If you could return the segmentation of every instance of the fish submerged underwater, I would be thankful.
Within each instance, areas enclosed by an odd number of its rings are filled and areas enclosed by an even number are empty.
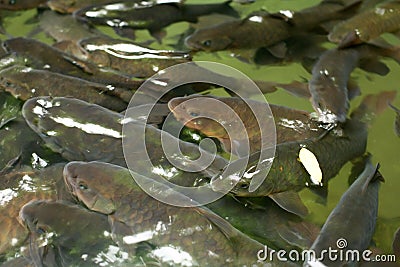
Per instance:
[[[7,266],[346,266],[400,266],[400,212],[395,206],[400,187],[398,161],[400,126],[400,99],[396,94],[400,80],[399,0],[306,0],[302,1],[240,0],[225,1],[175,0],[126,1],[122,0],[12,0],[0,1],[0,266]],[[202,76],[221,77],[224,82],[237,79],[218,70],[170,73],[165,80],[159,79],[146,91],[137,92],[146,79],[170,66],[192,61],[210,61],[223,63],[241,71],[259,86],[262,94],[256,96],[244,88],[243,94],[217,84],[208,84],[202,80],[180,86],[169,93],[165,90],[169,84],[179,84],[180,78]],[[203,186],[215,194],[226,191],[224,179],[231,187],[227,194],[208,204],[186,207],[173,206],[155,199],[138,185],[132,175],[142,175],[154,194],[163,194],[167,183],[161,185],[153,179],[160,177],[173,185],[197,189]],[[357,259],[341,260],[305,258],[281,258],[311,250],[319,254],[330,247],[340,249],[345,254],[371,250],[371,257],[385,256],[385,262],[367,262]],[[165,194],[194,202],[193,198],[171,189]],[[196,159],[203,155],[214,159],[209,166],[198,165]],[[126,126],[134,145],[124,148],[125,132],[121,129]],[[169,153],[168,144],[177,142],[182,154]],[[212,101],[224,103],[236,116],[214,106]],[[133,105],[143,111],[135,117],[126,117]],[[265,119],[258,121],[251,108],[264,115]],[[136,155],[130,163],[124,156],[127,151]],[[143,141],[147,144],[140,150],[135,146]],[[264,127],[274,129],[262,135]],[[143,113],[153,106],[152,115]],[[273,149],[264,144],[277,142]],[[263,158],[264,152],[271,152],[271,157]],[[129,103],[134,94],[137,101]]]

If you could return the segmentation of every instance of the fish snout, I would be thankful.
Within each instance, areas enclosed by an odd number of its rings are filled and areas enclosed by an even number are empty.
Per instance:
[[[78,170],[81,164],[83,163],[75,162],[71,162],[67,164],[66,164],[63,170],[63,175],[65,184],[68,190],[73,194],[75,194],[75,190],[77,186]]]
[[[174,113],[175,108],[185,101],[185,98],[181,97],[175,97],[177,98],[172,98],[168,103],[168,107],[172,113],[173,111]]]
[[[197,52],[197,51],[201,51],[205,50],[205,49],[204,45],[202,45],[193,38],[193,36],[189,35],[191,36],[186,37],[184,41],[184,45],[192,51]]]
[[[18,218],[19,223],[24,226],[30,231],[33,232],[37,232],[38,212],[43,204],[43,200],[32,200],[24,205],[20,210]]]

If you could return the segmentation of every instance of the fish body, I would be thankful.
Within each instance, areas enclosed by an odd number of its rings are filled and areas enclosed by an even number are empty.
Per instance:
[[[0,2],[0,9],[16,11],[17,10],[23,10],[36,8],[46,3],[46,0],[3,0],[1,1]]]
[[[22,113],[29,126],[46,142],[47,146],[57,153],[59,153],[65,158],[69,160],[102,160],[118,164],[123,164],[124,162],[120,141],[121,135],[121,125],[119,122],[123,117],[122,115],[97,105],[92,105],[88,103],[77,99],[67,98],[52,98],[45,97],[41,98],[34,98],[26,101],[22,109]],[[97,130],[91,134],[85,135],[89,130],[83,127],[90,122],[92,126],[96,126]]]
[[[83,8],[87,8],[89,6],[105,4],[115,2],[115,0],[50,0],[46,3],[51,9],[60,13],[72,13],[78,10]],[[135,2],[139,2],[141,1],[137,1]]]
[[[347,85],[352,71],[357,67],[359,59],[359,54],[355,51],[351,49],[345,49],[341,50],[333,49],[322,54],[312,69],[312,77],[309,82],[309,88],[312,98],[312,105],[318,114],[320,122],[329,123],[343,122],[346,120],[347,112],[349,108],[349,101]]]
[[[357,10],[358,5],[362,1],[356,0],[349,1],[323,1],[317,5],[295,12],[286,11],[286,12],[281,11],[278,13],[282,15],[287,14],[291,14],[284,18],[297,28],[304,30],[310,30],[316,27],[320,26],[321,23],[332,20],[344,19],[349,17],[353,15]]]
[[[173,23],[181,21],[196,22],[198,17],[212,13],[217,13],[226,14],[234,16],[238,16],[237,12],[229,6],[230,2],[215,4],[199,4],[195,5],[170,3],[164,3],[141,7],[138,8],[138,5],[131,1],[127,1],[118,3],[118,9],[112,8],[115,4],[94,6],[81,9],[75,12],[74,15],[77,19],[87,20],[95,24],[107,25],[115,28],[144,29],[148,29],[150,33],[155,34],[165,27]]]
[[[117,97],[110,95],[114,93],[114,89],[118,89],[114,87],[88,81],[74,77],[60,74],[44,70],[38,70],[23,66],[16,65],[0,71],[0,88],[10,93],[15,97],[24,101],[30,98],[38,96],[65,96],[77,98],[102,105],[113,110],[122,111],[127,107],[127,102]],[[123,90],[123,93],[131,94],[131,92]]]
[[[186,38],[185,43],[186,46],[193,50],[201,50],[209,52],[215,51],[246,48],[245,49],[265,47],[275,44],[289,37],[291,33],[289,24],[282,19],[274,17],[265,12],[255,12],[242,20],[238,20],[230,21],[201,29],[197,29],[194,33]]]
[[[391,47],[381,47],[367,44],[363,44],[343,49],[334,48],[323,53],[319,58],[313,67],[312,72],[312,76],[309,82],[309,90],[311,94],[311,101],[314,108],[318,114],[319,120],[324,123],[330,123],[345,122],[349,106],[349,100],[355,95],[350,90],[349,84],[352,71],[357,67],[383,75],[387,74],[389,70],[384,64],[378,61],[378,58],[382,56],[397,58],[398,49]]]
[[[250,146],[250,154],[259,151],[262,147],[262,142],[267,146],[268,142],[273,142],[273,136],[266,133],[275,128],[276,130],[276,143],[281,143],[304,140],[313,137],[317,137],[323,133],[323,130],[308,112],[285,107],[247,99],[246,100],[236,97],[220,97],[196,96],[172,98],[168,104],[170,109],[176,118],[190,128],[195,129],[210,137],[215,137],[219,139],[227,151],[233,153],[240,150],[240,146],[248,139]],[[226,112],[223,112],[218,109],[218,105],[228,105],[237,116],[237,118]],[[266,118],[270,121],[258,121],[257,114],[262,114],[270,111],[273,117]],[[246,131],[244,131],[239,127],[234,127],[239,124],[238,120],[243,123]],[[260,137],[263,130],[266,136]],[[227,130],[226,125],[233,126]]]
[[[258,50],[254,56],[254,63],[258,65],[268,65],[281,64],[293,62],[299,62],[303,63],[308,61],[306,60],[316,60],[326,49],[321,45],[328,40],[325,35],[318,35],[310,33],[297,33],[283,41],[285,48],[285,52],[283,56],[274,55],[268,48],[262,48]]]
[[[63,199],[72,201],[70,194],[66,190],[62,178],[62,171],[65,164],[55,164],[53,166],[39,170],[35,170],[30,167],[24,166],[19,169],[0,174],[1,181],[0,184],[0,190],[4,196],[0,203],[0,226],[2,230],[0,234],[0,254],[12,253],[18,251],[20,247],[24,245],[28,235],[27,229],[18,223],[18,215],[22,206],[32,200],[37,199],[47,199],[52,200]]]
[[[122,137],[122,127],[127,127],[126,133],[133,134],[124,136],[126,144],[125,148],[129,167],[142,174],[151,177],[160,175],[171,182],[175,182],[183,186],[191,186],[198,180],[207,180],[211,175],[219,172],[226,164],[226,160],[217,155],[209,155],[210,153],[201,149],[197,145],[183,141],[167,133],[163,137],[163,142],[167,144],[178,144],[183,155],[176,155],[174,163],[181,163],[192,170],[190,173],[182,168],[178,169],[168,160],[165,150],[165,144],[161,144],[161,136],[164,132],[152,126],[148,125],[131,117],[124,118],[120,113],[114,112],[100,106],[76,99],[57,97],[53,98],[45,97],[29,99],[22,108],[23,115],[28,124],[46,143],[54,152],[59,153],[67,160],[100,161],[126,166],[127,162],[123,154]],[[202,168],[198,171],[194,171],[199,169],[198,163],[191,161],[200,157],[200,153],[205,153],[213,159],[207,168]],[[161,175],[154,171],[154,165],[157,170],[162,170]]]
[[[71,41],[75,42],[75,43],[84,38],[94,37],[101,36],[106,36],[106,35],[95,29],[73,18],[72,16],[59,14],[55,12],[47,10],[40,14],[39,20],[39,24],[42,29],[50,36],[58,42],[67,41]]]
[[[344,194],[337,205],[330,214],[323,226],[319,235],[310,249],[315,251],[316,255],[321,255],[322,250],[330,248],[336,249],[337,248],[341,250],[345,253],[352,250],[358,250],[360,253],[369,247],[374,231],[376,223],[378,208],[378,196],[380,181],[383,181],[383,178],[375,166],[368,162],[363,172]],[[328,266],[345,266],[346,263],[356,262],[356,258],[343,261],[326,258],[320,261]],[[309,265],[305,261],[305,266],[313,266]]]
[[[267,196],[286,191],[299,191],[307,185],[314,185],[310,179],[310,173],[307,172],[302,163],[298,160],[298,156],[301,149],[305,148],[314,154],[319,163],[319,167],[323,175],[323,184],[336,175],[344,164],[350,160],[362,155],[366,151],[367,131],[365,124],[355,121],[350,121],[343,126],[343,133],[339,128],[338,131],[332,130],[319,138],[311,138],[307,140],[299,141],[295,141],[277,144],[273,161],[271,168],[266,178],[262,184],[253,191],[248,191],[253,177],[249,179],[243,178],[238,182],[231,192],[235,195],[242,196]],[[247,167],[245,172],[250,174],[257,170],[256,166],[250,163]],[[250,162],[254,158],[258,163],[258,152],[250,156]],[[264,164],[270,166],[269,161],[265,161]],[[343,155],[338,158],[337,155]]]
[[[65,182],[72,193],[76,196],[90,209],[108,215],[114,238],[120,246],[133,253],[138,250],[143,240],[150,245],[150,254],[162,263],[163,259],[157,256],[156,250],[166,246],[177,248],[191,256],[189,260],[200,265],[209,264],[216,266],[238,266],[242,264],[256,263],[254,256],[260,248],[261,244],[245,236],[220,217],[204,207],[183,208],[162,203],[149,196],[136,185],[127,169],[103,163],[93,163],[71,162],[64,170]],[[156,188],[158,182],[149,180]],[[101,184],[108,184],[113,186],[102,187]],[[207,248],[205,251],[197,248]]]
[[[97,38],[87,38],[80,41],[79,44],[86,52],[85,59],[95,64],[99,67],[112,69],[125,74],[135,77],[143,77],[148,78],[155,74],[159,71],[174,65],[191,61],[191,56],[185,52],[161,50],[155,50],[140,46],[132,42],[122,40],[107,38],[95,37]]]
[[[398,31],[400,28],[400,1],[389,1],[378,5],[355,16],[336,25],[330,33],[328,37],[331,42],[339,43],[339,47],[343,47],[361,43],[370,41],[378,37],[382,34],[386,32],[392,33]]]
[[[227,195],[205,206],[225,219],[236,228],[252,238],[266,245],[270,248],[277,249],[283,249],[288,251],[292,249],[306,249],[310,247],[319,233],[320,228],[313,224],[305,221],[297,216],[282,209],[271,200],[267,198],[257,199],[255,204],[251,205],[253,200],[237,198]]]
[[[109,246],[115,245],[111,238],[103,233],[110,231],[107,216],[99,213],[90,211],[79,205],[64,201],[35,200],[29,202],[22,207],[19,214],[20,223],[24,225],[30,232],[29,243],[29,256],[36,266],[46,265],[47,266],[97,266],[96,261],[101,253],[106,253]],[[46,245],[43,245],[43,240],[47,240]]]
[[[122,87],[131,89],[135,89],[139,87],[141,83],[137,81],[132,81],[131,76],[119,74],[116,72],[110,72],[100,68],[95,65],[88,62],[67,54],[58,49],[33,39],[20,37],[9,39],[3,42],[3,45],[11,55],[10,58],[17,57],[16,61],[20,61],[19,56],[24,63],[24,65],[37,69],[46,70],[80,78],[94,82],[108,84],[118,87]]]

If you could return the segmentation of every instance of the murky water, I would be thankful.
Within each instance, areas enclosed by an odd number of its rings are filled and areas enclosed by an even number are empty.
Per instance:
[[[400,225],[400,210],[397,205],[400,188],[400,138],[395,135],[393,128],[395,114],[392,109],[388,109],[373,121],[369,130],[368,144],[367,151],[373,155],[373,163],[381,163],[381,172],[385,180],[381,187],[379,201],[379,215],[376,232],[373,239],[376,246],[383,249],[385,253],[390,253],[393,234]],[[285,83],[297,80],[299,81],[310,78],[310,74],[298,63],[290,63],[282,65],[258,66],[242,62],[230,56],[230,52],[207,53],[201,52],[194,55],[194,60],[205,60],[223,63],[238,69],[253,79]],[[317,196],[307,189],[302,190],[301,195],[305,203],[309,208],[311,213],[307,219],[321,226],[330,212],[335,206],[342,195],[348,187],[348,178],[352,164],[348,163],[343,167],[338,176],[331,180],[329,184],[329,192],[326,206],[316,202]],[[352,73],[352,77],[356,80],[361,89],[361,96],[356,97],[351,103],[351,108],[357,107],[363,95],[389,90],[399,90],[400,82],[400,66],[392,59],[383,59],[390,69],[390,73],[384,77],[357,69]],[[4,26],[12,37],[23,36],[32,36],[33,32],[37,32],[33,37],[48,43],[53,41],[42,32],[37,31],[37,22],[35,22],[35,9],[22,12],[18,12],[16,16],[5,17]],[[265,0],[259,0],[251,5],[241,6],[237,4],[232,5],[240,11],[242,16],[260,8],[273,12],[283,9],[297,10],[314,5],[320,1],[312,0],[289,0],[285,1]],[[306,99],[301,99],[281,90],[265,95],[268,102],[306,110],[313,111],[310,102]],[[162,44],[153,43],[149,46],[156,49],[173,49],[173,45],[179,40],[179,35],[189,27],[188,23],[182,22],[171,25],[167,29],[167,35]],[[137,31],[138,42],[152,39],[147,31]],[[387,33],[384,37],[395,44],[400,44],[400,41]],[[112,30],[105,27],[98,27],[109,34],[119,38]],[[400,94],[392,104],[400,108]],[[186,3],[204,3],[204,1],[187,0]],[[2,36],[3,41],[8,37]]]

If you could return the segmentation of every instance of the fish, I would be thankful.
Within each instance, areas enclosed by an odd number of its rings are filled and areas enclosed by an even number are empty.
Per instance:
[[[272,65],[277,64],[277,65],[290,63],[291,62],[299,62],[303,64],[308,60],[315,60],[327,49],[321,46],[327,41],[326,36],[317,34],[307,33],[298,33],[282,41],[285,51],[283,56],[278,56],[271,53],[268,48],[264,48],[258,49],[254,56],[254,63],[258,65]]]
[[[95,266],[100,263],[105,264],[113,261],[99,255],[106,254],[109,247],[116,245],[106,233],[110,232],[110,228],[107,217],[103,214],[91,211],[77,204],[65,201],[34,200],[25,204],[21,209],[18,216],[19,222],[29,230],[29,248],[27,257],[31,259],[36,266]],[[42,243],[46,240],[46,244]]]
[[[366,10],[369,10],[373,8],[377,5],[385,1],[386,0],[364,0],[360,6],[359,11],[358,9],[358,13],[360,13]]]
[[[45,142],[50,149],[64,158],[71,161],[75,160],[88,161],[100,161],[107,162],[122,166],[128,166],[138,172],[149,177],[160,176],[171,182],[184,186],[193,186],[196,182],[204,181],[221,170],[227,163],[225,159],[218,155],[213,154],[191,143],[183,141],[153,126],[144,124],[143,121],[137,120],[128,114],[123,115],[100,106],[76,99],[59,97],[40,97],[27,100],[22,108],[22,113],[27,123]],[[178,144],[182,155],[176,154],[174,158],[168,158],[165,144]],[[210,160],[208,167],[200,165],[204,163],[193,161],[201,156],[200,152]],[[124,149],[122,142],[122,127],[127,127],[124,131]],[[161,135],[163,139],[164,144],[161,144]],[[191,168],[191,172],[184,168]],[[124,156],[123,149],[126,151]]]
[[[4,41],[3,44],[7,51],[12,54],[9,58],[11,59],[16,56],[15,62],[24,62],[24,65],[36,69],[46,70],[80,78],[93,82],[102,83],[118,87],[133,89],[137,89],[143,82],[132,80],[132,76],[122,74],[116,71],[110,72],[91,63],[73,56],[67,54],[58,49],[36,40],[28,38],[19,37],[17,38],[12,38]]]
[[[379,164],[375,166],[369,161],[366,165],[363,172],[342,196],[337,205],[331,212],[323,226],[319,235],[309,250],[315,251],[315,255],[320,256],[322,251],[329,248],[340,249],[344,253],[355,250],[361,252],[367,249],[371,241],[375,228],[378,209],[378,197],[380,182],[385,181],[379,170]],[[327,257],[317,260],[328,266],[345,266],[345,264],[355,262],[357,258],[340,260],[334,260]],[[312,263],[316,259],[309,255],[309,258],[305,261],[304,266],[313,266]]]
[[[96,160],[102,160],[118,164],[124,164],[122,149],[119,139],[121,136],[121,125],[119,121],[123,119],[123,115],[97,105],[93,105],[77,99],[54,97],[56,98],[43,97],[28,99],[22,107],[22,114],[30,128],[44,140],[49,148],[63,157],[68,160],[83,160],[87,161]],[[87,134],[96,130],[86,130],[83,126],[89,123],[97,128],[96,134]],[[86,149],[90,147],[89,151]]]
[[[107,25],[123,31],[133,29],[146,29],[155,37],[160,41],[161,35],[160,33],[161,29],[171,24],[182,21],[192,22],[196,22],[198,17],[209,14],[214,13],[226,14],[235,17],[239,16],[236,10],[230,7],[230,1],[214,4],[190,4],[168,3],[162,3],[150,6],[138,8],[136,3],[132,3],[132,1],[122,1],[116,4],[102,5],[92,6],[87,8],[83,8],[74,12],[74,17],[80,20],[89,21],[94,24]]]
[[[66,96],[78,98],[86,100],[90,102],[97,103],[113,110],[120,111],[125,110],[133,93],[129,91],[98,83],[88,81],[78,78],[45,70],[39,70],[19,65],[15,65],[0,71],[0,89],[10,93],[15,97],[24,101],[36,96]],[[116,93],[121,93],[122,97],[115,97]]]
[[[185,45],[190,49],[194,51],[203,51],[210,52],[235,49],[251,49],[270,46],[286,39],[291,36],[291,28],[289,24],[282,19],[275,17],[264,11],[258,11],[253,13],[241,20],[239,19],[199,29],[185,39]]]
[[[389,102],[389,106],[394,110],[396,114],[396,118],[394,124],[394,130],[396,134],[396,135],[400,137],[400,110],[394,106],[390,103]]]
[[[395,97],[395,91],[391,92],[383,92],[377,95],[366,96],[358,108],[353,111],[349,120],[341,127],[328,130],[318,138],[311,138],[303,141],[282,143],[253,154],[247,158],[239,159],[231,163],[219,174],[211,179],[211,187],[217,191],[225,191],[230,190],[231,194],[240,197],[251,197],[268,196],[274,200],[279,206],[288,211],[303,217],[309,213],[296,192],[307,186],[313,188],[321,188],[326,187],[329,179],[335,176],[346,162],[361,156],[365,153],[368,135],[366,118],[373,118],[378,112],[377,102],[383,101],[386,103]],[[321,183],[314,184],[311,179],[311,174],[307,172],[305,166],[309,162],[300,162],[297,158],[302,147],[308,149],[317,159],[322,175]],[[275,153],[272,158],[260,155],[270,155],[275,148]],[[244,171],[242,165],[246,166]]]
[[[355,68],[359,67],[385,76],[389,71],[388,67],[378,61],[379,56],[383,56],[397,58],[400,50],[394,47],[382,47],[366,44],[364,44],[343,49],[339,49],[335,48],[327,51],[322,54],[314,65],[312,71],[312,76],[309,82],[309,90],[311,94],[311,101],[314,109],[318,114],[318,119],[323,123],[341,123],[345,121],[347,116],[347,112],[349,108],[349,100],[360,93],[357,91],[349,92],[350,88],[348,85],[350,81],[350,75]]]
[[[7,253],[19,251],[20,247],[24,247],[28,234],[27,229],[18,223],[18,215],[22,206],[28,202],[35,199],[50,199],[54,200],[61,199],[68,201],[75,201],[66,189],[62,177],[62,172],[65,164],[59,163],[39,170],[36,170],[29,166],[22,166],[18,168],[14,168],[5,173],[1,173],[0,191],[2,195],[0,202],[0,226],[2,230],[0,233],[0,254],[3,255]]]
[[[332,1],[322,1],[322,3],[310,8],[295,12],[287,10],[282,10],[277,13],[273,14],[263,11],[257,11],[252,13],[242,20],[229,21],[201,29],[197,29],[194,33],[187,37],[185,41],[186,46],[195,51],[205,51],[210,52],[223,50],[256,49],[266,47],[274,54],[281,55],[279,43],[289,38],[309,31],[325,21],[340,17],[347,17],[353,13],[354,7],[361,1],[352,1],[349,3],[344,3]]]
[[[87,38],[80,41],[78,45],[85,51],[85,59],[93,63],[102,68],[108,68],[135,77],[144,78],[148,78],[160,71],[174,65],[191,61],[191,56],[189,53],[181,51],[176,51],[158,50],[150,49],[128,41],[108,38],[94,37],[96,38]]]
[[[48,161],[46,164],[59,161],[59,157],[54,157],[50,160],[47,158],[50,154],[41,146],[45,143],[41,139],[27,124],[20,114],[10,122],[2,129],[0,129],[0,137],[2,141],[0,145],[0,172],[12,167],[16,164],[23,164],[35,166],[40,166],[38,160],[43,158]]]
[[[314,224],[301,219],[297,216],[282,209],[269,198],[256,199],[243,199],[235,198],[229,195],[225,196],[217,200],[206,205],[205,206],[222,217],[239,230],[248,236],[276,250],[283,249],[287,251],[291,250],[308,249],[312,244],[319,233],[320,228]]]
[[[135,251],[144,239],[150,246],[149,253],[162,263],[169,264],[161,256],[157,257],[157,250],[169,245],[171,253],[177,248],[191,256],[187,261],[196,262],[200,265],[209,264],[215,266],[240,266],[251,263],[257,265],[257,261],[254,257],[263,245],[246,236],[216,214],[204,207],[193,207],[189,208],[174,206],[160,202],[145,193],[133,180],[128,170],[121,167],[99,162],[71,162],[64,168],[64,177],[68,188],[90,209],[108,215],[113,235],[119,245],[130,251]],[[281,266],[286,264],[270,261],[271,266]],[[148,180],[154,187],[158,187],[157,182]],[[113,185],[110,187],[102,187],[103,184]],[[199,249],[207,247],[207,250]],[[182,262],[176,262],[177,266]]]
[[[46,0],[1,0],[0,3],[0,9],[16,11],[19,10],[23,10],[36,8],[40,6],[43,6],[46,2]]]
[[[59,14],[55,12],[47,10],[40,14],[39,19],[39,25],[42,30],[47,34],[58,42],[67,41],[71,41],[75,43],[82,39],[92,37],[96,37],[101,36],[106,37],[108,36],[96,29],[75,19],[71,15],[67,15]]]
[[[215,137],[223,144],[225,151],[238,155],[248,155],[257,152],[262,148],[275,141],[274,137],[267,133],[271,129],[275,129],[276,133],[276,143],[280,144],[285,142],[305,140],[312,137],[319,137],[324,131],[308,112],[271,104],[263,102],[235,97],[190,96],[188,97],[180,97],[171,99],[168,103],[170,109],[178,121],[190,128],[195,129],[210,137]],[[235,117],[228,113],[220,111],[224,104],[230,107],[234,113],[239,116]],[[257,114],[261,114],[269,112],[269,108],[273,118],[269,117],[263,122],[264,116],[257,119]],[[241,152],[241,148],[246,146],[247,139],[251,148],[247,151]],[[244,125],[245,131],[243,131],[239,124],[241,121]],[[263,133],[262,137],[259,136]]]
[[[366,10],[336,25],[331,31],[328,36],[328,38],[331,42],[338,43],[339,48],[367,42],[376,38],[386,32],[392,33],[400,30],[400,5],[399,1],[387,1],[378,5],[373,8]]]
[[[277,15],[281,16],[287,21],[298,29],[302,29],[304,31],[309,31],[327,21],[343,19],[346,19],[352,16],[357,12],[360,5],[362,1],[359,0],[341,1],[342,0],[336,1],[325,0],[317,5],[297,11],[283,10],[279,11]]]
[[[0,144],[0,173],[6,172],[9,168],[13,169],[17,165],[29,165],[35,168],[40,168],[41,164],[40,161],[45,161],[45,164],[50,164],[59,162],[62,160],[55,154],[51,153],[46,149],[41,146],[44,144],[41,139],[27,124],[21,114],[22,102],[16,99],[8,93],[2,92],[0,95],[0,140],[3,140]]]
[[[48,7],[54,11],[61,13],[68,13],[70,14],[78,10],[83,8],[87,8],[89,6],[104,4],[110,3],[116,1],[110,0],[49,0],[47,3]],[[134,1],[132,2],[137,2],[139,4],[140,1]]]

